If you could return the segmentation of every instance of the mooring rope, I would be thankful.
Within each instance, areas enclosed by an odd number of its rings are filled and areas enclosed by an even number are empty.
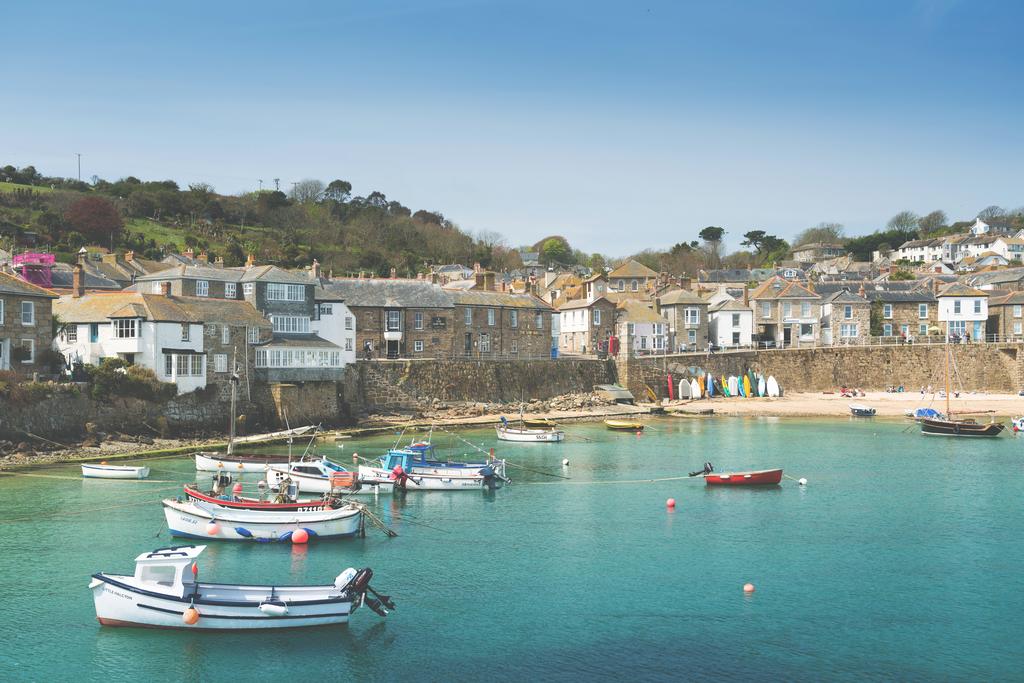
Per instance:
[[[21,472],[5,471],[0,471],[0,475],[5,476],[42,478],[81,481],[90,477],[75,476],[53,475]],[[141,483],[178,483],[172,480],[133,479],[112,479],[111,481],[115,481]]]

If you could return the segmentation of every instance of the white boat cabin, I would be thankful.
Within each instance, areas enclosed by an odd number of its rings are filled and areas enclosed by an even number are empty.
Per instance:
[[[183,546],[164,548],[141,554],[136,559],[135,580],[141,584],[154,584],[160,587],[158,591],[182,597],[193,591],[195,580],[190,568],[195,559],[206,549],[205,545],[198,546]]]

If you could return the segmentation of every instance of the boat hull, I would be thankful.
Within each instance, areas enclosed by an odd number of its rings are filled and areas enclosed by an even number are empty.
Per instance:
[[[344,596],[332,586],[310,587],[304,591],[303,599],[314,604],[296,604],[283,594],[287,602],[287,613],[278,615],[267,614],[258,607],[262,597],[247,601],[208,601],[201,599],[216,585],[210,584],[199,584],[200,599],[193,601],[188,597],[162,596],[153,591],[136,589],[130,583],[133,577],[121,577],[96,574],[91,584],[97,619],[103,626],[121,626],[202,630],[249,630],[323,626],[345,624],[361,599]],[[255,596],[282,596],[283,590],[264,586],[254,586],[243,590]],[[183,622],[183,614],[191,605],[201,614],[198,621],[191,626]],[[232,602],[243,602],[243,604],[226,604]]]
[[[976,423],[951,420],[940,420],[924,418],[919,420],[922,434],[934,436],[969,437],[982,438],[992,438],[1000,436],[1005,429],[1004,425],[998,422],[984,423]]]
[[[528,443],[557,443],[564,440],[564,432],[559,430],[545,429],[519,429],[511,428],[507,429],[499,427],[496,430],[498,439],[504,441]]]
[[[364,477],[360,472],[360,489],[354,489],[332,487],[331,478],[323,476],[316,476],[295,472],[289,472],[286,465],[282,467],[272,467],[267,470],[267,478],[272,487],[277,487],[285,477],[290,477],[301,493],[334,493],[340,495],[367,495],[392,494],[394,487],[393,482],[389,481],[386,474],[382,477]]]
[[[606,420],[605,424],[608,429],[618,431],[642,431],[644,428],[644,424],[639,422],[612,420]]]
[[[444,491],[467,490],[480,490],[486,488],[485,478],[476,472],[472,474],[464,473],[446,473],[426,472],[416,470],[406,475],[405,490],[429,490]],[[377,477],[388,477],[392,474],[384,469],[365,466],[359,466],[360,476]],[[500,488],[503,483],[501,479],[496,479],[494,483],[495,488]]]
[[[260,473],[265,472],[268,466],[288,467],[287,461],[282,461],[280,456],[260,456],[256,455],[234,456],[219,456],[203,453],[195,453],[196,470],[207,472],[230,471],[246,473]]]
[[[146,467],[114,466],[106,465],[95,465],[81,464],[82,477],[87,478],[116,479],[144,479],[148,477],[150,473],[150,469]]]
[[[289,503],[277,503],[244,498],[222,498],[209,495],[185,485],[184,493],[188,500],[201,502],[227,509],[248,510],[263,510],[304,512],[328,510],[332,508],[319,499]]]
[[[300,512],[294,511],[234,510],[198,503],[164,500],[163,504],[165,516],[171,535],[181,537],[227,540],[253,540],[263,542],[290,541],[292,533],[300,528],[306,530],[310,538],[329,539],[355,536],[360,532],[362,525],[362,514],[360,510],[346,507],[335,510]],[[210,523],[216,521],[215,533],[210,534]]]
[[[715,473],[704,475],[706,486],[746,486],[769,485],[778,485],[781,481],[783,474],[783,469],[775,469],[771,470],[728,473]]]

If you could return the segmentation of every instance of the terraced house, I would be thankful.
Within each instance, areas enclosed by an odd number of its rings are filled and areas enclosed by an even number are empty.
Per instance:
[[[454,307],[454,355],[478,358],[499,357],[522,358],[547,358],[551,356],[552,344],[551,328],[554,309],[536,296],[470,289],[449,291]]]
[[[40,352],[50,348],[52,341],[52,301],[58,297],[49,291],[6,273],[0,272],[0,371],[14,371],[24,375],[36,372],[49,372],[49,368],[40,363]]]
[[[842,345],[857,344],[862,342],[870,336],[870,314],[871,302],[863,296],[844,289],[827,296],[822,300],[821,339],[822,344]]]
[[[754,311],[754,322],[758,336],[758,342],[765,345],[786,346],[815,343],[819,340],[820,334],[821,300],[818,294],[798,282],[786,280],[777,276],[765,282],[749,295]]]
[[[877,290],[867,293],[867,298],[871,301],[878,329],[873,332],[884,337],[901,337],[911,339],[919,338],[931,335],[938,320],[938,309],[935,297],[931,289],[922,288],[914,290],[903,290],[899,291]]]
[[[709,302],[688,289],[679,289],[662,294],[657,300],[659,314],[668,321],[669,345],[674,352],[705,350],[709,339]]]

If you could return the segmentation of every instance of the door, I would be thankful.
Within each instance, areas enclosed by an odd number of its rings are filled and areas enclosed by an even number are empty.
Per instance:
[[[983,331],[982,326],[983,323],[980,321],[974,321],[974,330],[972,336],[972,341],[983,341],[984,339]]]
[[[9,370],[9,341],[5,339],[0,339],[0,370]]]
[[[468,355],[472,352],[472,333],[468,332],[464,336],[464,353]]]
[[[790,326],[783,326],[783,344],[787,347],[791,342],[791,335],[792,331]]]
[[[395,340],[390,340],[386,342],[387,346],[387,358],[394,359],[399,357],[399,341]]]
[[[90,343],[98,343],[99,324],[97,323],[91,323],[89,327]]]

